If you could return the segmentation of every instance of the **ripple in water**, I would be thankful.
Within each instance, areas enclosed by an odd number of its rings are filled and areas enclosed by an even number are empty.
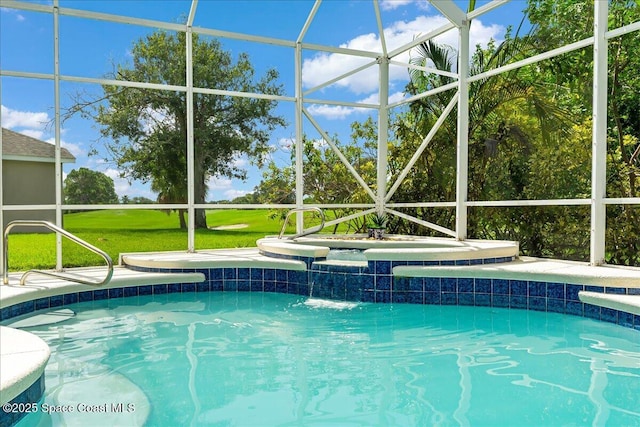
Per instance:
[[[80,379],[114,375],[110,384],[131,383],[122,390],[139,389],[150,406],[148,425],[386,425],[613,425],[640,426],[640,331],[582,318],[546,313],[481,307],[366,304],[323,300],[282,294],[214,293],[141,297],[69,306],[79,314],[66,322],[27,329],[47,340],[53,352],[46,370],[46,404],[77,404],[60,401],[61,397],[91,395],[95,382],[87,381],[84,393],[79,391]],[[29,415],[20,425],[38,425]],[[82,414],[75,413],[74,423],[83,424]],[[65,387],[75,387],[73,393],[65,392]],[[112,394],[118,398],[117,385]]]

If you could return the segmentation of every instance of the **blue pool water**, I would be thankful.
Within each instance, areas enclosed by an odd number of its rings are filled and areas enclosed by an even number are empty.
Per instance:
[[[114,299],[67,306],[78,314],[60,323],[26,328],[49,343],[53,352],[46,370],[46,394],[39,406],[49,411],[28,415],[18,425],[134,425],[165,426],[188,425],[238,426],[320,425],[324,426],[575,425],[640,426],[640,331],[582,318],[549,313],[481,307],[351,303],[313,299],[285,294],[221,292],[173,294]]]

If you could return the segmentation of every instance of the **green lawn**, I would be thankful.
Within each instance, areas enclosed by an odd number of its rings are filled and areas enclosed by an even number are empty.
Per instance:
[[[151,210],[113,210],[111,211],[94,211],[68,214],[64,216],[64,228],[84,240],[107,252],[116,263],[120,253],[131,252],[187,250],[187,231],[179,229],[178,214]],[[196,249],[254,247],[257,240],[267,235],[277,234],[282,224],[281,219],[270,219],[270,210],[216,210],[207,212],[208,227],[214,227],[243,224],[248,225],[243,228],[220,230],[197,230],[195,241]],[[53,268],[55,264],[55,234],[12,234],[9,238],[9,271],[22,271],[33,268]],[[70,241],[63,239],[63,266],[87,266],[104,264],[100,257]]]

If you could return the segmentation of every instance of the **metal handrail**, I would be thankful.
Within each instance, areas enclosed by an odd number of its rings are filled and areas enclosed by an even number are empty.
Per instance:
[[[100,282],[96,282],[68,276],[52,272],[33,269],[28,271],[23,274],[20,280],[20,285],[24,285],[27,276],[33,273],[45,275],[83,284],[100,286],[106,284],[111,280],[113,273],[113,263],[111,258],[107,253],[48,221],[36,220],[16,220],[10,222],[5,229],[3,243],[3,283],[8,285],[8,237],[11,230],[14,226],[37,227],[45,227],[62,235],[100,256],[106,261],[108,269],[107,276]]]
[[[279,234],[278,239],[282,239],[285,230],[290,216],[294,213],[299,212],[310,211],[314,211],[319,213],[321,220],[321,224],[310,228],[292,236],[288,236],[287,239],[291,240],[300,237],[312,234],[318,232],[324,228],[325,222],[325,217],[324,213],[321,208],[315,207],[304,207],[302,208],[296,208],[289,211],[286,216],[283,225]]]

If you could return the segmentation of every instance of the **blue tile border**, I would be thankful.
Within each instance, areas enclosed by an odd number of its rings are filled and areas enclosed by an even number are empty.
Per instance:
[[[444,277],[405,277],[392,275],[393,263],[388,261],[365,265],[312,264],[309,270],[304,271],[270,268],[249,268],[167,269],[130,267],[134,270],[146,272],[200,272],[206,277],[203,283],[179,283],[122,287],[79,292],[36,299],[0,309],[0,321],[40,310],[54,308],[79,302],[147,295],[159,295],[172,293],[225,291],[232,292],[272,292],[308,295],[312,291],[315,297],[364,302],[458,305],[498,307],[539,311],[581,316],[613,323],[640,330],[640,316],[624,312],[583,303],[579,299],[578,294],[582,291],[604,292],[610,294],[638,295],[638,288],[609,287],[552,282],[464,277],[460,278]]]
[[[24,391],[7,403],[9,408],[14,404],[19,406],[20,410],[10,411],[0,410],[0,427],[9,427],[14,425],[30,412],[23,408],[33,408],[35,413],[39,410],[37,406],[45,391],[45,374],[43,373],[39,378]]]

